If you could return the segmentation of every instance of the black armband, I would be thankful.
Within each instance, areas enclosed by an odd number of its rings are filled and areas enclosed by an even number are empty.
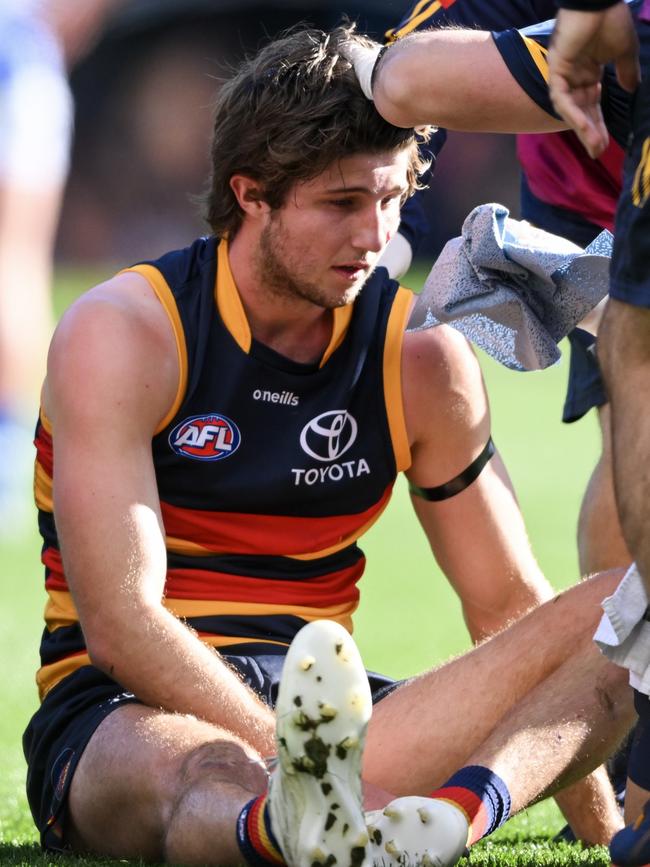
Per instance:
[[[441,501],[452,497],[464,490],[478,477],[487,463],[496,451],[492,438],[490,436],[484,448],[474,461],[463,471],[447,483],[429,488],[422,488],[409,482],[409,490],[412,495],[418,496],[429,501]]]
[[[556,3],[559,8],[578,11],[601,11],[614,5],[623,0],[556,0]]]

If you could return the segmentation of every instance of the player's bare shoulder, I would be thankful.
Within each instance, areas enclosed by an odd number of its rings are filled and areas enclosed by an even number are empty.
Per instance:
[[[178,384],[179,368],[174,334],[167,314],[147,281],[136,272],[124,272],[94,287],[77,299],[63,315],[53,338],[48,358],[48,367],[43,394],[44,410],[53,423],[64,409],[82,415],[84,410],[101,413],[102,408],[122,409],[128,414],[136,411],[143,419],[162,418],[173,401]]]
[[[487,400],[480,367],[469,342],[458,332],[449,326],[441,325],[431,328],[407,333],[404,339],[402,355],[402,384],[406,423],[411,443],[431,438],[433,425],[442,437],[448,435],[452,429],[469,426],[487,415]]]

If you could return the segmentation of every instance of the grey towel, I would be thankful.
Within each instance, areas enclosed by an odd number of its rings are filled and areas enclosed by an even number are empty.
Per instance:
[[[650,623],[647,619],[648,597],[645,587],[635,563],[633,563],[613,594],[603,600],[602,605],[604,612],[594,637],[596,643],[604,654],[618,665],[627,668],[630,672],[630,682],[633,687],[646,695],[650,694]]]
[[[608,293],[609,265],[613,236],[605,230],[584,250],[568,240],[533,227],[528,223],[510,218],[508,208],[499,204],[485,204],[474,209],[464,221],[461,237],[448,242],[433,267],[417,300],[408,324],[408,330],[417,330],[443,323],[450,324],[499,362],[514,370],[542,369],[556,362],[561,357],[557,344]]]

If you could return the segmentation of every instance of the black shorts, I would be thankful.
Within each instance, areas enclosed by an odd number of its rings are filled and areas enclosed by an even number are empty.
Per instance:
[[[579,419],[592,408],[601,406],[607,402],[607,398],[602,377],[595,353],[595,337],[582,329],[577,328],[569,333],[568,338],[570,345],[570,359],[567,389],[562,418],[563,422],[570,423]]]
[[[617,212],[611,274],[610,297],[638,307],[650,308],[650,22],[639,22],[640,56],[643,80],[634,97],[631,113],[632,135],[625,162],[623,188]]]
[[[63,851],[65,847],[64,831],[68,792],[73,775],[82,753],[100,723],[115,709],[126,703],[139,703],[133,694],[124,691],[121,686],[91,665],[85,666],[68,676],[50,691],[32,718],[23,736],[23,748],[28,767],[27,780],[27,795],[33,817],[40,834],[41,846],[46,850]],[[245,647],[248,655],[222,654],[240,672],[244,680],[270,705],[274,706],[277,696],[282,667],[286,650],[280,647],[276,653],[268,653],[268,647],[258,654],[251,653],[250,645]],[[368,672],[374,704],[394,689],[397,682],[388,677]]]

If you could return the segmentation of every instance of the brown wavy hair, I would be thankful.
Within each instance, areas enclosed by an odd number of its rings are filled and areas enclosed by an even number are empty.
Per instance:
[[[307,28],[294,29],[266,46],[243,64],[232,78],[223,84],[217,100],[211,154],[212,169],[204,202],[206,219],[215,235],[233,237],[241,225],[243,214],[229,185],[234,173],[249,176],[263,185],[261,198],[273,208],[279,208],[295,182],[311,180],[337,160],[360,153],[396,152],[409,149],[408,196],[418,188],[418,176],[427,165],[418,152],[418,144],[428,136],[428,132],[395,127],[384,120],[361,91],[355,72],[343,52],[349,42],[373,43],[355,32],[354,25],[343,25],[329,32]]]

